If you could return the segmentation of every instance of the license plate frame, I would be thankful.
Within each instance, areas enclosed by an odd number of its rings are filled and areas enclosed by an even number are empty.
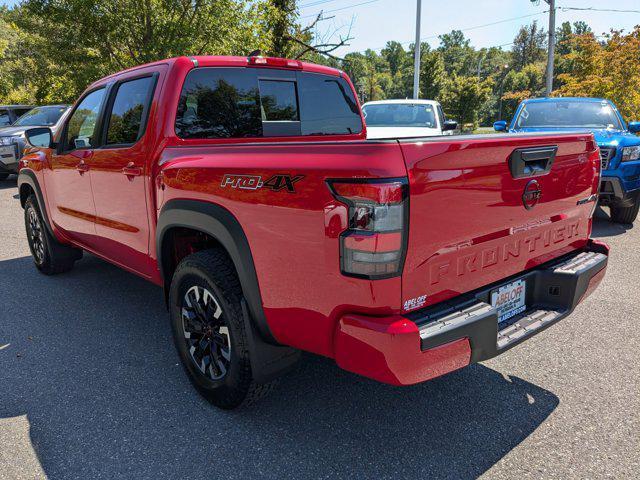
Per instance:
[[[523,279],[519,279],[501,286],[495,289],[490,292],[490,299],[491,305],[498,311],[498,324],[502,323],[516,316],[525,311],[527,307],[526,302],[526,292],[527,282]]]

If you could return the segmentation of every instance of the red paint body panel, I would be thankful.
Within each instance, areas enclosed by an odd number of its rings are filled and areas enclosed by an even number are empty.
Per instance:
[[[194,140],[177,138],[174,126],[180,91],[188,71],[198,67],[269,68],[248,65],[245,57],[181,57],[130,69],[95,82],[90,89],[149,73],[159,75],[145,132],[134,146],[77,151],[62,156],[47,148],[25,156],[25,168],[34,172],[41,187],[54,232],[61,241],[77,245],[160,285],[164,284],[157,264],[156,231],[161,208],[172,200],[187,199],[217,204],[230,212],[243,228],[255,266],[263,310],[271,333],[280,343],[334,358],[342,368],[388,383],[407,386],[468,365],[471,357],[470,342],[464,338],[421,352],[418,326],[404,317],[403,303],[412,306],[430,305],[500,280],[585,246],[590,232],[590,210],[594,205],[577,203],[597,191],[599,168],[591,134],[504,136],[401,141],[366,141],[366,130],[350,135]],[[406,179],[409,185],[408,241],[403,275],[380,280],[347,277],[340,272],[340,236],[347,228],[347,206],[335,199],[328,187],[327,180],[382,179]],[[559,145],[558,156],[550,174],[538,178],[543,193],[539,205],[526,211],[520,198],[527,182],[511,178],[507,162],[514,148]],[[234,188],[224,181],[225,175],[248,175],[265,179],[277,174],[301,175],[293,193],[266,189],[249,190]],[[397,250],[399,234],[390,234],[373,242],[360,239],[364,251]],[[301,70],[335,76],[344,74],[334,69],[302,63]],[[140,168],[140,176],[130,177],[122,173],[124,167]],[[81,161],[89,167],[82,173],[77,169]],[[517,255],[512,252],[515,242],[520,246]],[[422,303],[410,300],[427,296]]]
[[[265,313],[274,337],[282,343],[319,354],[333,356],[332,340],[336,322],[342,314],[355,310],[376,315],[388,314],[400,309],[400,278],[372,281],[349,278],[340,273],[339,250],[339,235],[346,227],[346,208],[333,197],[326,183],[326,179],[359,177],[372,178],[399,177],[406,173],[398,145],[394,143],[373,144],[362,142],[325,143],[278,145],[274,144],[175,148],[167,148],[162,156],[165,189],[162,193],[163,204],[173,199],[188,198],[217,203],[232,212],[244,228],[255,263]],[[296,183],[296,193],[274,192],[267,189],[245,190],[221,186],[224,175],[231,172],[238,175],[249,174],[266,179],[274,174],[288,172],[293,175],[304,175],[303,179]]]
[[[467,366],[470,360],[471,352],[469,342],[466,337],[426,351],[421,351],[418,329],[414,323],[400,316],[377,318],[353,315],[347,315],[340,320],[336,337],[336,362],[343,369],[392,385],[410,385],[428,380]]]
[[[591,136],[574,134],[532,138],[520,137],[495,139],[466,137],[462,139],[451,137],[436,141],[403,143],[402,148],[408,168],[410,188],[410,227],[408,251],[403,277],[403,302],[426,295],[426,304],[431,305],[495,282],[585,246],[591,231],[590,213],[594,203],[577,204],[597,191],[599,170],[595,144]],[[543,195],[537,206],[529,211],[524,208],[522,197],[525,187],[532,177],[513,179],[508,166],[509,157],[516,148],[555,145],[560,148],[550,173],[536,177]]]

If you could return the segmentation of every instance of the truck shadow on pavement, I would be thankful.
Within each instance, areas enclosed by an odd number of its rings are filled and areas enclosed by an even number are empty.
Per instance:
[[[557,406],[560,400],[552,393],[515,376],[510,378],[480,364],[424,384],[406,388],[390,387],[341,371],[330,360],[306,354],[270,397],[250,409],[224,413],[211,406],[194,391],[178,363],[160,289],[89,255],[68,274],[47,278],[37,273],[29,257],[0,261],[0,288],[5,292],[0,319],[0,420],[26,416],[30,425],[30,441],[43,471],[51,478],[287,478],[352,477],[441,478],[475,478],[495,464],[537,428]]]
[[[7,179],[1,180],[0,181],[0,190],[10,189],[12,188],[17,189],[17,176],[13,175],[10,175]]]
[[[610,215],[601,207],[597,207],[594,217],[592,236],[594,238],[603,238],[621,235],[633,228],[633,224],[620,224],[611,222]]]

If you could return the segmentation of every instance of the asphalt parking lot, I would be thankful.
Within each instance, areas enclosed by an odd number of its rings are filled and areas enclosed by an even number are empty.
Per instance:
[[[160,289],[89,255],[70,273],[48,278],[36,272],[29,255],[14,177],[0,184],[0,478],[138,478],[479,478],[640,478],[640,354],[638,273],[640,269],[640,228],[628,229],[610,223],[605,211],[598,211],[594,235],[612,244],[608,275],[598,291],[567,319],[505,355],[421,385],[402,389],[382,385],[339,370],[330,360],[306,355],[269,398],[249,410],[222,413],[197,396],[177,362]]]

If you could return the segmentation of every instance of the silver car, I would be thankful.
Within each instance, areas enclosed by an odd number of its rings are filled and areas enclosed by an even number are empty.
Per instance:
[[[62,124],[65,115],[71,107],[67,105],[50,105],[33,108],[19,118],[11,125],[0,128],[0,181],[6,178],[12,173],[17,173],[19,165],[19,161],[23,154],[25,146],[27,146],[25,132],[32,128],[43,127],[48,127],[52,129],[54,134]]]

